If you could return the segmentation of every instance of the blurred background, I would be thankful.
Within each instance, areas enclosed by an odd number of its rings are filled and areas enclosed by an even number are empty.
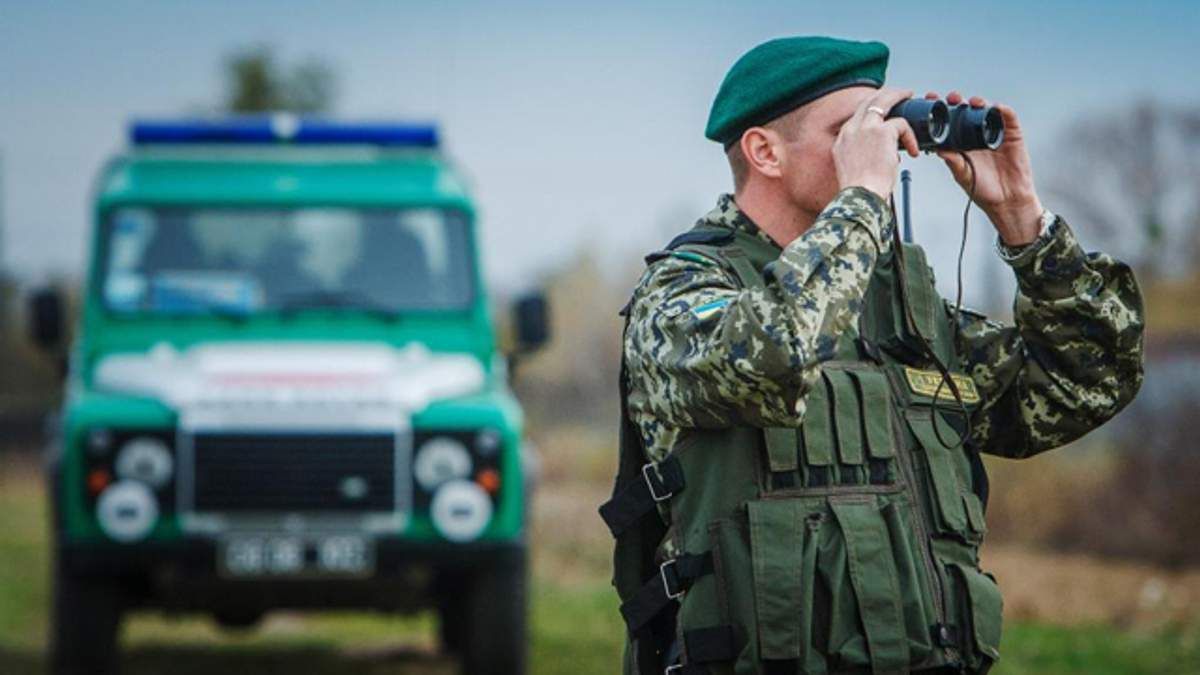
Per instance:
[[[1136,267],[1148,309],[1146,382],[1139,397],[1116,420],[1072,446],[1023,462],[991,461],[992,487],[985,561],[1006,592],[1004,656],[997,673],[1200,673],[1200,460],[1193,426],[1200,409],[1200,100],[1194,68],[1200,61],[1200,5],[1181,2],[1105,3],[870,3],[836,8],[826,2],[504,3],[267,2],[34,4],[0,0],[0,673],[41,672],[49,603],[47,513],[39,462],[46,426],[62,395],[58,364],[33,348],[25,331],[24,297],[47,283],[77,293],[90,237],[92,182],[106,159],[124,146],[127,119],[283,109],[351,118],[433,120],[479,201],[483,263],[496,307],[530,288],[548,289],[554,342],[522,364],[513,381],[542,461],[541,485],[533,503],[531,625],[533,673],[610,673],[616,670],[622,627],[608,580],[611,540],[594,511],[607,495],[615,465],[619,310],[641,270],[640,256],[691,225],[731,185],[722,151],[701,136],[709,104],[728,66],[753,44],[787,34],[825,34],[886,41],[892,49],[889,84],[944,93],[952,88],[1014,105],[1030,140],[1042,201],[1070,221],[1087,249],[1109,252]],[[123,637],[131,673],[285,672],[450,673],[455,665],[438,654],[430,617],[272,615],[257,631],[230,634],[204,619],[145,614],[128,621]],[[963,196],[935,157],[904,161],[913,172],[915,237],[930,253],[943,295],[952,297]],[[994,232],[977,211],[968,237],[964,273],[966,303],[999,318],[1010,317],[1014,281],[992,251]]]

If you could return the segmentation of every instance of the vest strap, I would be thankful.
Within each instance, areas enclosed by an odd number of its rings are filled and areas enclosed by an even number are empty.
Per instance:
[[[684,631],[682,636],[685,647],[686,663],[678,659],[664,670],[665,675],[709,675],[710,670],[702,664],[733,661],[738,655],[739,649],[735,629],[730,625],[720,625]]]
[[[695,244],[715,246],[720,246],[726,244],[734,239],[735,233],[730,229],[718,227],[698,227],[682,233],[673,238],[666,246],[665,250],[674,250],[685,245]]]
[[[731,265],[742,286],[747,289],[751,289],[763,285],[762,278],[747,255],[740,250],[736,249],[725,251],[725,257]]]
[[[711,551],[700,554],[685,554],[661,563],[658,575],[653,576],[627,601],[619,607],[630,634],[640,634],[648,624],[674,601],[683,595],[696,580],[713,572],[714,566]]]
[[[599,512],[615,538],[654,510],[657,503],[665,501],[684,488],[685,484],[682,466],[677,457],[669,454],[662,462],[645,464],[641,470],[642,479],[630,481],[617,492],[614,497],[600,507]]]

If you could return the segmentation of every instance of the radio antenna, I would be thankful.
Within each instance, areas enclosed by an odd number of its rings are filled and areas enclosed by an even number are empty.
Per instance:
[[[903,169],[900,174],[900,178],[902,186],[903,206],[903,241],[906,243],[912,243],[913,239],[912,235],[911,218],[911,193],[910,189],[911,181],[911,172],[907,169]]]

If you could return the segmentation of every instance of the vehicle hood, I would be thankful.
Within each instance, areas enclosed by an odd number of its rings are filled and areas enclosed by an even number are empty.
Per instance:
[[[113,353],[102,357],[96,366],[93,383],[97,391],[156,398],[196,422],[220,418],[223,427],[241,421],[253,427],[271,418],[291,425],[307,423],[350,423],[356,412],[383,411],[415,415],[434,401],[476,393],[485,385],[485,373],[479,361],[469,354],[435,353],[417,342],[399,348],[376,342],[271,342],[206,343],[181,350],[163,342],[144,352]]]

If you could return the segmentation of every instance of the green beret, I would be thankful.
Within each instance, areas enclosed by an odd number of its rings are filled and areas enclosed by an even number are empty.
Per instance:
[[[763,124],[820,97],[839,89],[859,85],[882,87],[889,54],[887,46],[879,42],[861,42],[822,37],[791,37],[772,40],[754,47],[737,61],[724,78],[711,109],[705,133],[707,138],[728,145],[737,141],[747,128]]]

